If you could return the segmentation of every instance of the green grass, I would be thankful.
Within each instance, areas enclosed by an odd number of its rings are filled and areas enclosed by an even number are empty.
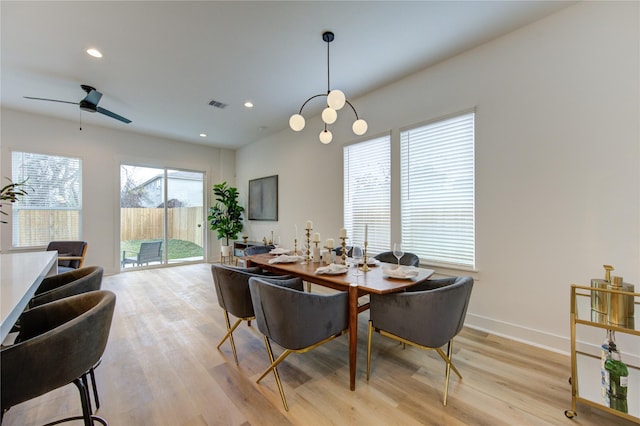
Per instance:
[[[191,242],[183,240],[169,239],[168,242],[169,246],[168,257],[169,260],[203,256],[203,247],[197,245]],[[126,250],[128,257],[132,256],[132,252],[138,252],[140,247],[141,240],[131,240],[127,241],[121,241],[121,250]],[[161,241],[158,239],[153,240],[144,240],[145,242],[150,241]]]

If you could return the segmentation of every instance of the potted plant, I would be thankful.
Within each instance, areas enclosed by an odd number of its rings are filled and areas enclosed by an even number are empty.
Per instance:
[[[225,239],[225,245],[222,245],[222,256],[229,256],[230,252],[230,248],[229,239],[236,240],[239,232],[243,230],[242,215],[244,209],[238,202],[238,193],[237,188],[228,186],[226,182],[214,185],[213,191],[216,196],[216,204],[208,210],[208,219],[210,223],[210,229],[217,232],[217,239]]]

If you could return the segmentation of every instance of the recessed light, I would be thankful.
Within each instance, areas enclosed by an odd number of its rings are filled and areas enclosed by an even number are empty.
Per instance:
[[[200,137],[204,137],[203,138],[207,137],[207,134],[203,133],[200,133]]]
[[[247,108],[251,108],[255,105],[250,101],[246,101],[244,104],[245,107]]]
[[[102,58],[102,53],[98,50],[94,48],[88,48],[86,52],[90,55],[97,58]]]

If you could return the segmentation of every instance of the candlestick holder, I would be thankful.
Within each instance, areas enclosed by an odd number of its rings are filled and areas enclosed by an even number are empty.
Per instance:
[[[359,269],[364,272],[368,272],[370,269],[368,265],[367,250],[368,243],[365,240],[364,244],[363,257],[363,264]]]
[[[346,247],[346,241],[347,237],[340,237],[340,238],[342,241],[341,245],[342,249],[342,255],[341,253],[342,260],[342,264],[346,265],[347,252]]]
[[[294,241],[294,250],[293,252],[294,256],[297,256],[298,252],[297,251],[297,238],[295,238]]]
[[[304,261],[305,265],[308,261],[309,264],[311,261],[311,251],[310,253],[311,245],[310,237],[312,228],[307,228],[306,231],[306,252]]]

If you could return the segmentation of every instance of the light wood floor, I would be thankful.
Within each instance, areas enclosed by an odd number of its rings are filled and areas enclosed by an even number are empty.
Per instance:
[[[109,342],[101,364],[96,371],[102,406],[97,413],[109,421],[111,426],[150,425],[363,425],[626,425],[630,423],[580,404],[578,417],[570,420],[564,416],[564,410],[570,408],[569,357],[465,328],[455,341],[454,361],[463,375],[462,382],[452,372],[448,405],[443,407],[444,364],[435,353],[402,346],[375,334],[372,375],[370,383],[365,380],[367,312],[360,315],[357,390],[349,392],[347,335],[307,353],[291,355],[279,368],[290,410],[284,411],[273,376],[269,375],[259,384],[254,383],[268,363],[262,337],[254,326],[242,325],[235,334],[240,366],[236,366],[228,342],[217,351],[216,346],[224,332],[223,314],[217,303],[208,264],[187,266],[130,272],[104,278],[103,288],[117,293],[117,304]],[[6,413],[3,425],[40,425],[64,416],[79,414],[80,406],[75,386],[69,386],[14,407]]]

